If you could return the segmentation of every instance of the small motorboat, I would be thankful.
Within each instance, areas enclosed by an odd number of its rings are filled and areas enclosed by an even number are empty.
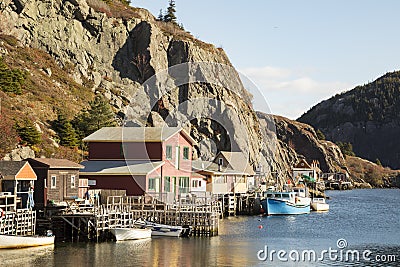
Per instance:
[[[138,228],[134,227],[132,228],[114,228],[110,229],[111,233],[115,236],[117,242],[118,241],[133,240],[151,238],[152,231],[150,229],[144,228]]]
[[[21,248],[34,247],[41,246],[54,245],[55,236],[28,236],[6,235],[0,235],[0,249],[12,249]]]
[[[313,198],[311,202],[311,208],[315,211],[329,211],[329,204],[327,204],[325,198]]]
[[[161,224],[156,223],[145,220],[135,220],[135,225],[149,229],[151,229],[152,233],[150,234],[153,236],[161,236],[180,237],[186,237],[190,235],[190,227],[176,226]]]

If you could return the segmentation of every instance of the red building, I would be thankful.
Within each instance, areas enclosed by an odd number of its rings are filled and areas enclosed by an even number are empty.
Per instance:
[[[142,195],[146,194],[162,196],[164,200],[171,200],[180,193],[190,192],[192,161],[192,154],[194,141],[186,131],[177,127],[104,127],[82,140],[87,143],[89,151],[89,159],[81,163],[85,167],[81,172],[81,177],[89,179],[90,189],[105,189],[126,190],[127,195]]]

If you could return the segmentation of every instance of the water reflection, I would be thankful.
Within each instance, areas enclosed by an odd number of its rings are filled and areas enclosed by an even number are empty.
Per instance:
[[[54,248],[53,244],[48,246],[34,247],[30,248],[18,249],[4,249],[0,250],[0,265],[3,266],[40,266],[44,263],[52,265],[54,258]]]
[[[0,251],[0,257],[1,265],[11,266],[134,266],[291,266],[400,266],[400,211],[395,203],[400,203],[400,190],[355,190],[327,192],[331,196],[330,205],[330,211],[326,213],[312,213],[307,215],[291,216],[248,217],[244,216],[232,217],[220,221],[219,235],[211,238],[153,238],[148,240],[98,243],[72,243],[56,244],[54,251],[40,248],[35,248],[31,250]],[[350,248],[363,250],[367,248],[375,253],[390,254],[397,254],[396,262],[384,263],[375,261],[371,262],[339,262],[326,259],[322,262],[301,262],[259,261],[256,253],[267,245],[269,249],[289,251],[295,249],[302,251],[307,249],[319,252],[330,247],[337,249],[336,242],[339,238],[346,238]]]

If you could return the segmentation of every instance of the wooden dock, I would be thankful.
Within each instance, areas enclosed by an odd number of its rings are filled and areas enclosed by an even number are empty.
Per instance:
[[[108,198],[106,204],[90,207],[71,207],[65,210],[61,214],[52,217],[52,228],[58,240],[86,241],[90,241],[94,240],[98,241],[105,240],[110,238],[110,229],[117,228],[128,228],[133,226],[134,222],[138,219],[146,219],[160,224],[188,226],[192,228],[192,236],[213,236],[218,234],[219,221],[221,214],[221,207],[219,203],[210,199],[206,201],[201,201],[197,198],[196,203],[188,201],[180,201],[176,204],[171,204],[161,203],[151,197],[121,197],[113,196]]]
[[[29,209],[16,209],[17,197],[14,195],[2,193],[0,197],[0,208],[2,211],[0,215],[0,234],[9,235],[13,235],[28,236],[35,235],[36,231],[36,211]]]

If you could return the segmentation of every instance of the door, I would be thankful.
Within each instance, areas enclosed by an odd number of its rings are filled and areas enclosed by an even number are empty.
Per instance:
[[[65,200],[68,196],[68,175],[66,174],[62,174],[61,176],[61,180],[63,184],[62,186],[63,190],[62,195],[63,196],[62,200]]]

